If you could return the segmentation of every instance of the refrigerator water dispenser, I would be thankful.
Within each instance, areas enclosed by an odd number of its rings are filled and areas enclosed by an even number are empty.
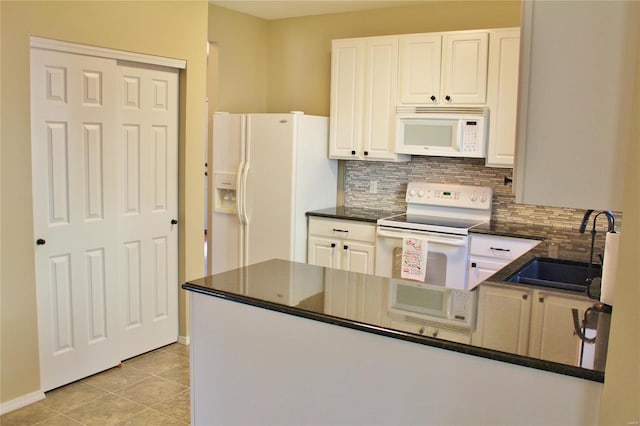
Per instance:
[[[215,173],[214,176],[215,192],[214,197],[214,206],[215,212],[233,214],[237,214],[237,193],[236,189],[237,175],[234,173]]]

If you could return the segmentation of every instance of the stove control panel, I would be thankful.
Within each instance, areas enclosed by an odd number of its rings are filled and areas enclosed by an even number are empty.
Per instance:
[[[492,188],[486,187],[446,184],[423,182],[409,182],[407,188],[406,201],[409,204],[430,205],[437,206],[467,208],[489,210],[491,209],[493,192]]]

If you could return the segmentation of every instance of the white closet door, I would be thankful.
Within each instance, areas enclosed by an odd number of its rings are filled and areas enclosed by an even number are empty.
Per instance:
[[[178,336],[178,317],[177,224],[171,223],[177,216],[178,100],[178,71],[171,68],[122,62],[117,68],[117,138],[120,149],[118,168],[120,177],[118,222],[121,235],[118,248],[121,261],[119,281],[122,287],[122,360],[176,341]]]
[[[36,264],[38,319],[42,389],[46,391],[116,365],[120,362],[117,261],[117,212],[116,177],[115,114],[115,61],[111,60],[37,49],[31,49],[31,110],[34,236],[38,241],[35,254]]]

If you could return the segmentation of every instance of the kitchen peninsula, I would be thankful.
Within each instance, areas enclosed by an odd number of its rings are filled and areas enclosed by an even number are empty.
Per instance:
[[[504,424],[596,424],[603,377],[603,373],[406,332],[390,327],[387,322],[388,306],[394,283],[391,279],[274,259],[265,262],[188,282],[182,287],[190,291],[192,339],[191,360],[192,424]],[[435,288],[432,295],[435,307],[441,295]]]

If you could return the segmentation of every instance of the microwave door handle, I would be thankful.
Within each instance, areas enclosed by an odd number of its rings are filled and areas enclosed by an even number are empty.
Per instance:
[[[457,149],[458,153],[463,151],[464,127],[465,120],[460,120],[458,121],[457,130],[456,128],[457,134],[455,139],[457,145]]]
[[[463,240],[450,240],[442,238],[427,237],[421,236],[416,236],[425,240],[429,243],[436,243],[448,245],[453,246],[465,246],[466,242]],[[391,232],[386,232],[378,230],[377,235],[381,237],[394,238],[402,238],[404,234],[399,234]]]

